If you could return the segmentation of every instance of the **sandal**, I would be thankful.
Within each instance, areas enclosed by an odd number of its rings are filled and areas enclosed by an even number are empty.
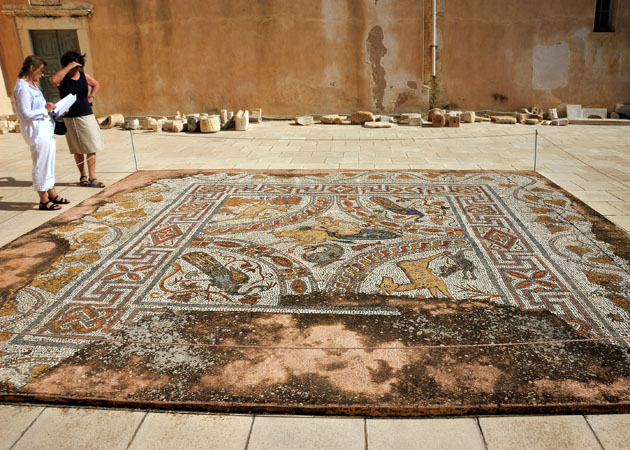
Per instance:
[[[68,199],[61,197],[58,195],[56,197],[50,200],[53,203],[57,205],[64,204],[69,204],[70,202]]]
[[[104,188],[105,186],[105,184],[101,182],[96,178],[91,178],[93,179],[88,179],[89,183],[87,186],[91,187],[100,188]]]
[[[90,186],[90,181],[89,183],[88,178],[86,175],[82,175],[80,178],[79,183],[80,186],[84,186],[86,187]]]
[[[53,211],[61,209],[60,205],[50,200],[46,201],[48,202],[39,202],[39,210],[44,210]]]

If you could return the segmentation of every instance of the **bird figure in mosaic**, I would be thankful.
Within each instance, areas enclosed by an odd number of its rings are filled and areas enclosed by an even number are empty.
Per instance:
[[[210,284],[219,289],[227,294],[237,295],[243,295],[256,290],[268,290],[269,286],[261,285],[251,286],[242,292],[240,290],[250,281],[250,277],[239,269],[231,267],[226,267],[210,255],[202,252],[192,252],[181,256],[185,261],[191,264],[208,276]]]
[[[424,213],[413,208],[409,208],[399,205],[387,198],[383,197],[371,197],[370,200],[375,203],[389,211],[393,212],[394,214],[406,216],[416,216],[415,222],[424,217]]]

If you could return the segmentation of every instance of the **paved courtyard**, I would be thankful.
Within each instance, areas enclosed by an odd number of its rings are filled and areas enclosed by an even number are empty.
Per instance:
[[[536,171],[561,187],[625,230],[630,230],[630,127],[588,126],[551,127],[515,125],[465,124],[459,129],[439,129],[396,126],[392,129],[370,130],[354,126],[317,125],[309,127],[294,126],[285,121],[268,121],[261,124],[252,124],[247,132],[230,131],[211,135],[134,132],[134,139],[138,168],[142,170],[203,169],[411,170],[415,169],[460,170],[533,170],[536,163]],[[408,448],[446,448],[448,444],[456,448],[628,448],[630,415],[475,417],[436,419],[382,419],[221,415],[199,414],[190,415],[152,412],[5,405],[0,408],[0,434],[8,437],[0,444],[0,448],[77,447],[87,438],[93,447],[99,441],[103,448],[173,447],[176,441],[190,447],[227,448]],[[31,164],[27,148],[19,134],[1,135],[2,165],[0,172],[0,244],[4,245],[49,220],[59,213],[36,211],[36,196],[30,185]],[[98,175],[108,186],[136,171],[130,131],[107,130],[104,134],[107,148],[98,158]],[[99,191],[77,186],[78,175],[63,139],[57,138],[57,190],[75,205]],[[537,155],[534,151],[536,128],[539,132]]]

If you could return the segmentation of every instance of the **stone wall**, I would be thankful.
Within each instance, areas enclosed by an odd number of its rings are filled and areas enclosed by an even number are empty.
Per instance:
[[[92,0],[94,13],[86,20],[94,74],[102,85],[97,104],[101,113],[118,112],[129,114],[208,111],[220,108],[232,109],[262,107],[265,115],[288,116],[306,113],[350,112],[359,109],[406,112],[428,107],[428,92],[423,89],[423,2],[414,0],[212,0],[165,0],[148,2],[139,0]],[[11,73],[19,69],[15,51],[1,54]],[[2,41],[15,26],[0,28]],[[14,0],[0,0],[3,5],[18,3]],[[4,16],[1,26],[13,20]]]
[[[62,8],[89,7],[93,13],[81,18],[66,16],[64,20],[53,16],[20,18],[22,31],[16,29],[17,18],[0,13],[0,55],[7,92],[11,91],[23,57],[28,49],[28,30],[30,26],[67,28],[78,22],[79,39],[87,48],[90,73],[103,85],[95,106],[97,114],[167,114],[261,107],[265,115],[288,117],[304,114],[347,113],[360,109],[392,113],[425,111],[430,106],[508,111],[537,105],[544,109],[567,103],[613,108],[616,102],[630,103],[630,5],[624,0],[619,0],[615,33],[592,33],[596,0],[438,0],[437,77],[431,77],[432,0],[164,0],[147,2],[140,0],[93,0],[89,5],[62,1]],[[0,4],[5,8],[29,8],[28,0],[0,0]]]
[[[9,115],[13,114],[13,110],[11,100],[9,96],[8,90],[6,88],[4,78],[0,76],[0,116]],[[0,60],[0,70],[2,65]],[[1,69],[0,74],[1,76]]]
[[[438,36],[439,74],[434,102],[439,106],[507,111],[537,105],[544,109],[563,104],[580,104],[591,107],[600,106],[611,110],[617,102],[630,104],[630,1],[617,0],[616,32],[610,33],[593,33],[596,0],[475,0],[438,0],[439,10],[438,15],[439,31]]]

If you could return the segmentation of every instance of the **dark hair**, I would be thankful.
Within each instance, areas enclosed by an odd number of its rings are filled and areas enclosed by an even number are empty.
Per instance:
[[[60,62],[63,68],[71,62],[78,62],[83,67],[85,63],[86,54],[81,54],[75,51],[68,51],[62,55]]]
[[[23,77],[31,72],[31,66],[36,70],[42,66],[46,67],[47,65],[46,61],[41,58],[40,56],[30,55],[25,58],[22,67],[18,75],[18,79]]]

